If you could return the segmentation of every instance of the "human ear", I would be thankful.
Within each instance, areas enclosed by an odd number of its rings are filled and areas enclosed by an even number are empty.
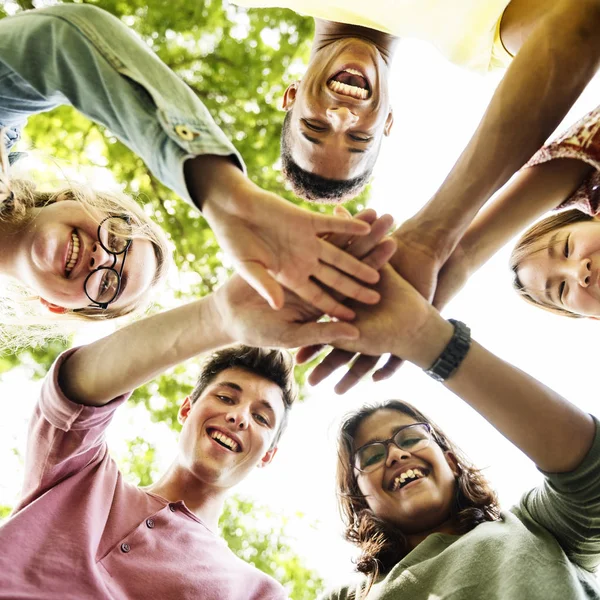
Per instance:
[[[187,395],[179,409],[178,414],[178,421],[182,426],[187,419],[192,408],[191,397]]]
[[[69,311],[68,310],[67,308],[59,306],[48,301],[42,298],[39,298],[41,304],[46,307],[49,311],[50,312],[56,314],[64,314]]]
[[[389,136],[393,125],[394,120],[393,115],[393,111],[390,107],[390,111],[386,119],[386,121],[384,127],[384,134],[386,137]]]
[[[269,464],[273,459],[278,450],[277,446],[273,448],[269,449],[261,459],[257,465],[258,468],[263,468]]]
[[[295,81],[290,84],[286,89],[284,93],[282,106],[285,111],[289,111],[293,106],[296,96],[300,81]]]
[[[461,470],[455,455],[451,451],[447,451],[443,453],[447,463],[455,477],[459,476]]]

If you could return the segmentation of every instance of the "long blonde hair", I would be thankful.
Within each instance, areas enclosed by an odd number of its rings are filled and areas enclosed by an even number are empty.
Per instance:
[[[162,229],[149,218],[139,204],[124,193],[99,191],[87,185],[72,182],[67,180],[55,185],[53,191],[41,191],[33,180],[26,178],[10,178],[7,153],[0,134],[0,220],[17,227],[28,223],[32,209],[45,207],[65,197],[78,202],[98,221],[98,213],[108,216],[126,214],[131,218],[133,237],[149,240],[152,244],[156,259],[157,267],[151,285],[155,286],[164,281],[171,263],[171,253],[168,241]],[[142,310],[148,302],[148,294],[131,304],[102,311],[89,308],[71,309],[64,314],[54,315],[43,308],[36,293],[15,281],[5,281],[0,286],[0,352],[25,346],[48,337],[60,336],[72,332],[74,324],[83,320],[95,321],[119,318]]]

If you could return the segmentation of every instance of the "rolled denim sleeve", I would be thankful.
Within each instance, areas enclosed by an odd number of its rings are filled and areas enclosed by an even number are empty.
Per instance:
[[[49,110],[62,104],[71,104],[89,118],[104,125],[133,151],[141,157],[155,176],[193,206],[185,183],[183,164],[187,159],[204,154],[228,156],[244,170],[242,158],[192,90],[155,55],[139,38],[114,16],[91,5],[62,5],[39,10],[28,11],[0,20],[0,124],[9,130],[18,131],[25,123],[28,115]]]

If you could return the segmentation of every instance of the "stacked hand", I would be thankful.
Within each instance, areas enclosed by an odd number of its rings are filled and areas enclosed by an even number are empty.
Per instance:
[[[439,247],[440,232],[434,232],[416,218],[408,221],[401,225],[393,236],[397,244],[397,250],[390,262],[395,271],[427,300],[431,301],[435,294],[434,305],[440,310],[460,289],[468,277],[466,258],[459,245],[445,263],[445,251]],[[348,350],[349,346],[344,349],[338,344],[311,373],[308,380],[311,385],[316,385],[333,373],[338,368],[355,360],[335,387],[337,393],[342,394],[350,389],[375,367],[380,358],[380,353],[373,352],[358,354]],[[388,378],[396,372],[403,362],[400,357],[392,355],[383,366],[373,374],[373,380],[378,381]],[[311,359],[322,347],[304,347],[298,352],[297,362],[305,362]],[[397,304],[399,313],[405,309],[401,305]],[[370,339],[374,335],[369,329],[367,334]],[[380,314],[377,309],[370,314]],[[381,287],[377,286],[378,291],[382,291]]]
[[[296,347],[306,344],[323,344],[356,338],[360,334],[354,324],[338,321],[317,322],[324,313],[289,290],[284,291],[283,307],[277,311],[273,311],[267,302],[246,283],[240,276],[234,275],[216,294],[214,305],[219,313],[219,322],[226,324],[230,338],[250,345],[261,346]],[[373,211],[366,211],[359,216],[363,222],[372,224],[371,232],[366,236],[356,237],[345,234],[333,235],[327,240],[327,244],[346,245],[362,258],[365,265],[377,271],[385,265],[393,254],[396,246],[390,238],[383,239],[390,227],[392,219],[388,214],[378,219]]]

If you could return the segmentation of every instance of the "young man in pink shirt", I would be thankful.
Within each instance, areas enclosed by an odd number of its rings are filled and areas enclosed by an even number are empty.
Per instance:
[[[256,467],[266,467],[273,458],[294,397],[293,373],[288,355],[278,351],[245,347],[222,350],[209,361],[193,393],[182,402],[178,417],[182,427],[178,454],[165,474],[148,488],[138,488],[126,482],[109,454],[104,435],[115,411],[127,400],[132,390],[169,368],[193,356],[239,342],[260,347],[291,347],[309,343],[326,343],[341,338],[353,339],[359,334],[352,324],[339,322],[319,323],[303,321],[314,316],[298,298],[289,294],[284,309],[275,311],[237,275],[212,295],[195,302],[133,324],[97,342],[65,352],[57,360],[46,379],[30,425],[25,480],[21,500],[7,523],[0,530],[0,598],[88,599],[277,600],[288,597],[282,585],[236,557],[218,534],[217,524],[226,493]],[[394,252],[389,246],[384,261]]]

